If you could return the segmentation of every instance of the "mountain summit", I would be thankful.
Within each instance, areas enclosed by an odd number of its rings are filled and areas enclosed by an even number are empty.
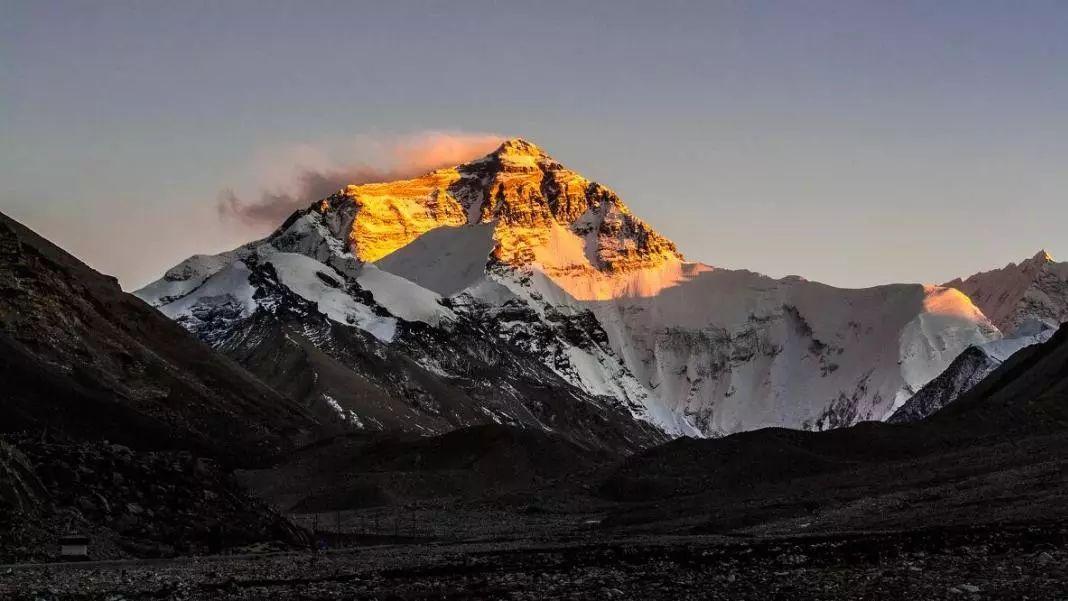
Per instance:
[[[683,259],[673,244],[631,213],[616,193],[567,168],[533,144],[517,137],[506,141],[490,155],[452,168],[441,169],[411,180],[350,186],[315,205],[331,232],[348,243],[355,257],[363,262],[374,262],[402,248],[429,230],[444,226],[493,224],[494,260],[505,265],[519,266],[537,262],[554,270],[628,271]]]
[[[1039,320],[1054,328],[1068,319],[1068,262],[1056,262],[1047,251],[1041,250],[1032,257],[1016,263],[1011,263],[1000,269],[975,274],[964,279],[959,278],[946,283],[945,286],[956,288],[967,294],[1002,331],[1009,334],[1030,320]]]
[[[1056,262],[1052,255],[1044,249],[1042,249],[1032,257],[1032,261],[1043,263],[1049,263]]]
[[[685,260],[674,244],[632,213],[614,191],[569,169],[534,144],[517,137],[484,157],[409,180],[349,186],[290,217],[272,236],[220,255],[191,257],[137,294],[266,380],[356,428],[439,432],[474,423],[496,422],[564,431],[601,447],[637,448],[666,435],[711,436],[767,426],[825,429],[888,416],[966,348],[1001,336],[964,293],[951,288],[902,284],[858,290],[840,289],[794,277],[778,280],[748,271],[731,271]]]

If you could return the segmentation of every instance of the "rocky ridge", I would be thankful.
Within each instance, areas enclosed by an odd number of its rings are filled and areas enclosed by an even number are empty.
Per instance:
[[[1000,269],[975,274],[964,279],[958,278],[943,285],[963,291],[1004,333],[1012,332],[1030,319],[1042,320],[1053,328],[1068,320],[1068,262],[1056,262],[1048,252],[1041,250],[1032,257],[1018,263],[1011,263]]]

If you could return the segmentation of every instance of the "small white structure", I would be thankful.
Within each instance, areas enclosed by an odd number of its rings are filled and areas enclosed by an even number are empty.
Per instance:
[[[89,537],[82,535],[68,535],[60,537],[59,541],[60,545],[60,554],[63,559],[88,559],[88,553]]]

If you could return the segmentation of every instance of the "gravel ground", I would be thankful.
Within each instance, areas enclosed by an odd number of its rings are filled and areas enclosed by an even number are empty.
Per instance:
[[[296,553],[0,567],[0,599],[35,599],[188,599],[654,599],[924,599],[999,599],[1068,600],[1068,550],[1063,527],[1041,529],[955,534],[933,532],[771,539],[733,539],[721,537],[672,537],[590,540],[555,545],[520,542],[375,546],[331,551],[319,554]]]

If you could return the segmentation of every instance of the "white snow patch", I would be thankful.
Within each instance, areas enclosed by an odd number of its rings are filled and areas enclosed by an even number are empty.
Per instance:
[[[321,273],[338,282],[345,282],[344,277],[334,269],[312,258],[294,253],[274,252],[260,258],[273,265],[281,283],[301,297],[316,304],[320,312],[336,322],[360,328],[383,342],[391,342],[396,334],[396,319],[377,315],[367,306],[358,302],[342,288],[337,288],[327,284],[316,274]]]
[[[376,302],[398,317],[407,321],[417,321],[439,326],[443,320],[454,321],[458,318],[450,309],[441,305],[439,295],[404,278],[382,270],[372,264],[366,264],[357,279],[360,286],[371,292]]]
[[[1028,334],[1005,338],[983,344],[978,347],[987,355],[999,362],[1003,362],[1017,352],[1024,348],[1048,341],[1057,330],[1045,324],[1040,324],[1046,327],[1033,330]]]
[[[163,277],[132,293],[154,307],[159,307],[191,292],[204,283],[208,278],[221,271],[238,258],[238,251],[231,251],[215,255],[193,255],[167,271]]]
[[[344,409],[338,401],[329,395],[323,393],[321,396],[326,403],[335,411],[342,420],[350,423],[357,428],[364,429],[364,424],[357,414],[353,411]]]
[[[922,312],[906,325],[900,336],[900,352],[901,374],[910,390],[902,390],[895,397],[895,402],[885,416],[890,415],[906,402],[911,395],[937,376],[963,351],[970,346],[983,345],[1001,337],[1001,333],[963,293],[956,289],[925,285],[925,295]]]
[[[235,260],[203,281],[195,290],[176,300],[158,308],[161,312],[173,319],[185,315],[190,315],[193,308],[198,305],[207,304],[219,305],[230,302],[239,304],[241,308],[241,317],[247,316],[255,311],[257,304],[253,297],[254,289],[249,282],[250,271],[243,261]]]

